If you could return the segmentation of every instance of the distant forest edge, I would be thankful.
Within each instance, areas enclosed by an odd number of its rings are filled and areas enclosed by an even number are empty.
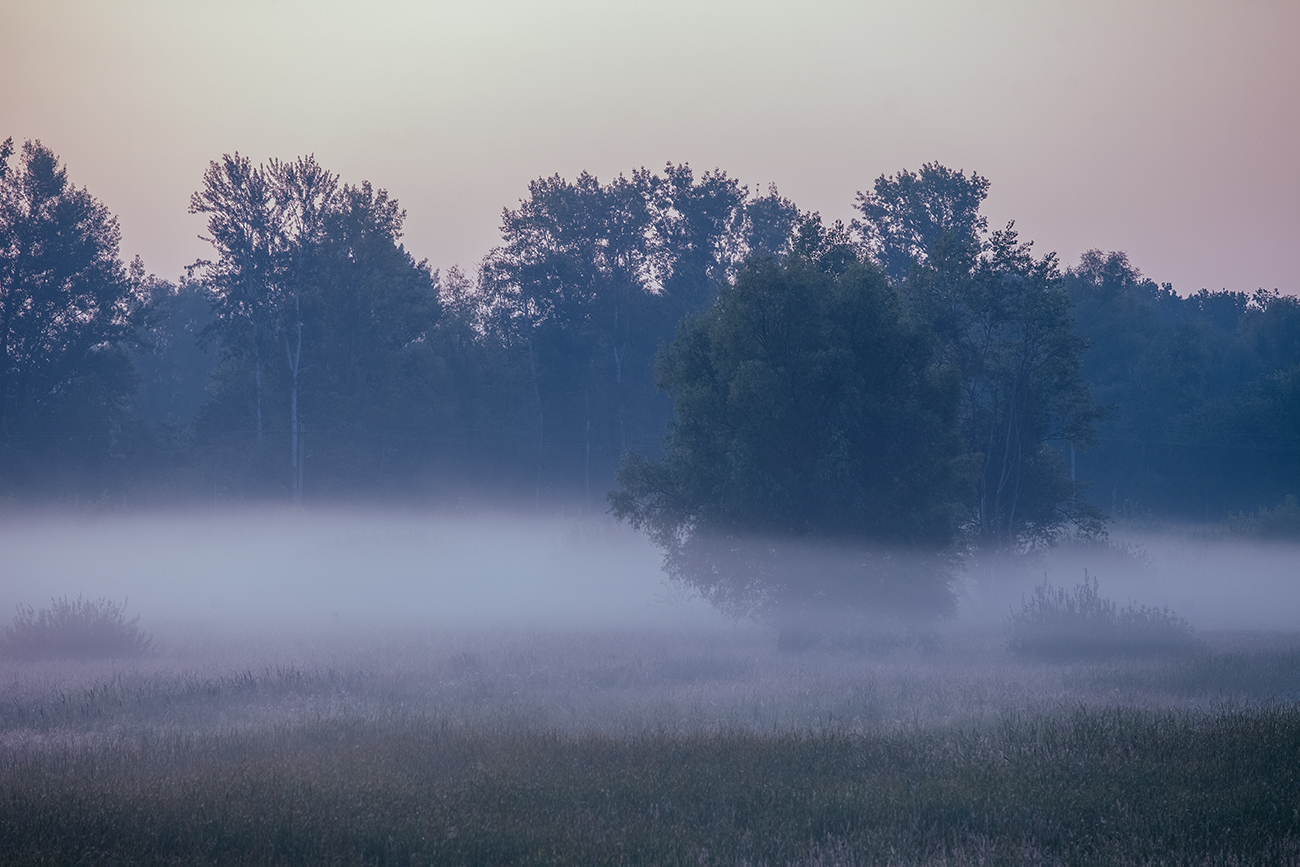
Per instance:
[[[656,383],[656,356],[742,274],[767,259],[841,275],[851,264],[878,270],[907,318],[935,347],[934,360],[960,394],[954,425],[970,468],[961,496],[972,521],[1008,484],[1015,485],[1015,520],[998,529],[999,544],[1037,544],[1067,532],[1094,532],[1108,514],[1220,521],[1300,494],[1300,301],[1276,290],[1200,292],[1184,297],[1142,275],[1123,253],[1091,251],[1064,271],[1052,253],[1038,256],[1010,225],[992,231],[980,211],[989,180],[934,164],[877,179],[856,197],[857,219],[829,225],[770,188],[756,193],[719,169],[698,176],[688,164],[636,170],[603,183],[593,176],[539,178],[502,218],[501,240],[471,272],[433,270],[400,243],[405,213],[385,190],[345,182],[309,157],[257,164],[238,154],[213,161],[198,182],[189,211],[205,218],[210,254],[173,282],[149,274],[140,260],[122,262],[118,221],[37,141],[16,148],[10,139],[0,151],[0,498],[9,503],[387,499],[603,510],[621,459],[629,451],[655,460],[673,418],[673,404]]]

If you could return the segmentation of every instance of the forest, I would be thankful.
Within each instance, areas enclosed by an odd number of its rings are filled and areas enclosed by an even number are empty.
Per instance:
[[[749,425],[752,478],[815,479],[841,472],[828,464],[801,468],[780,455],[868,455],[879,476],[837,496],[898,501],[907,491],[881,488],[885,477],[919,478],[944,515],[919,502],[908,515],[978,547],[1033,549],[1067,535],[1103,534],[1108,517],[1216,521],[1281,507],[1300,489],[1300,301],[1275,289],[1180,292],[1143,274],[1124,252],[1091,250],[1071,265],[980,214],[991,180],[934,163],[884,176],[855,192],[856,219],[830,224],[770,188],[756,192],[720,169],[699,173],[686,164],[634,169],[613,179],[542,177],[501,213],[500,240],[472,270],[434,270],[402,245],[404,211],[389,191],[342,179],[310,156],[256,163],[245,155],[222,155],[198,178],[188,211],[202,219],[210,253],[173,280],[152,275],[141,260],[123,261],[117,220],[44,144],[8,140],[0,153],[0,497],[12,504],[393,500],[458,506],[519,505],[546,512],[607,510],[643,517],[657,462],[692,437],[690,453],[708,469],[709,424]],[[719,408],[746,388],[754,419],[725,417]],[[762,370],[731,352],[753,337],[768,355]],[[896,396],[877,381],[886,367],[907,392]],[[681,415],[686,401],[699,409],[702,427]]]

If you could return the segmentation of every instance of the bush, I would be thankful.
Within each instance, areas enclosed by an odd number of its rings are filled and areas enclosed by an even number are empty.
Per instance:
[[[151,649],[153,639],[138,628],[139,616],[128,621],[125,616],[125,605],[103,598],[89,601],[80,597],[73,601],[64,597],[53,600],[50,608],[38,610],[20,604],[13,624],[0,630],[0,651],[9,656],[24,659],[130,657],[143,655]]]
[[[1230,533],[1235,536],[1265,539],[1300,541],[1300,503],[1294,495],[1287,495],[1282,503],[1272,509],[1262,506],[1253,514],[1239,513],[1230,515],[1228,523]]]
[[[1123,655],[1173,653],[1192,649],[1198,645],[1187,622],[1168,609],[1129,605],[1120,610],[1113,601],[1099,596],[1097,579],[1085,573],[1084,580],[1071,591],[1044,583],[1035,588],[1034,596],[1024,601],[1020,611],[1011,613],[1008,649],[1017,656],[1060,659]]]

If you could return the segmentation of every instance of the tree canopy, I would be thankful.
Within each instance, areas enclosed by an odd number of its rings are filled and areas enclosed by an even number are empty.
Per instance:
[[[620,488],[609,497],[614,514],[645,530],[664,551],[667,571],[727,611],[764,614],[782,625],[784,646],[796,646],[808,639],[809,620],[841,607],[861,615],[943,613],[953,605],[945,561],[957,538],[962,479],[955,426],[957,384],[935,366],[934,345],[925,330],[907,316],[902,303],[878,268],[856,262],[831,271],[795,254],[779,264],[768,256],[752,260],[705,311],[684,323],[657,363],[658,384],[673,398],[675,412],[660,462],[629,455],[618,473]]]
[[[474,269],[437,273],[402,246],[403,209],[385,190],[347,182],[308,156],[262,162],[229,153],[209,165],[190,204],[205,223],[212,252],[175,285],[122,262],[117,221],[40,142],[0,146],[0,495],[233,497],[304,496],[319,497],[407,495],[451,502],[529,502],[534,509],[597,508],[626,450],[643,455],[641,469],[676,467],[661,448],[678,448],[691,428],[680,419],[665,443],[676,405],[737,413],[689,377],[685,340],[722,359],[746,346],[729,315],[766,308],[808,347],[784,368],[762,355],[716,370],[760,413],[819,394],[836,407],[852,404],[846,380],[808,379],[838,351],[847,372],[861,351],[830,318],[850,316],[850,283],[884,292],[879,322],[894,322],[929,348],[929,371],[956,395],[951,426],[966,484],[939,488],[957,506],[957,547],[973,552],[1025,552],[1076,535],[1100,538],[1107,515],[1222,519],[1300,494],[1300,301],[1276,290],[1177,292],[1144,276],[1121,252],[1090,251],[1069,269],[1037,251],[1009,225],[992,232],[981,210],[990,182],[981,175],[932,163],[878,178],[856,196],[857,219],[846,225],[801,210],[773,187],[755,193],[725,172],[674,164],[613,176],[539,177],[502,216],[501,241]],[[734,453],[697,437],[698,465],[682,478],[727,492],[730,511],[708,512],[711,538],[781,538],[914,547],[920,543],[889,534],[842,485],[879,486],[851,472],[823,478],[827,433],[814,425],[793,437],[812,463],[772,464],[762,442],[793,436],[778,413],[737,427]],[[876,529],[876,542],[830,520],[841,507]],[[665,363],[657,387],[654,357],[669,344]],[[756,565],[757,587],[781,584]],[[774,520],[799,513],[806,527]],[[776,597],[748,594],[759,609]]]
[[[931,326],[945,363],[958,374],[961,385],[959,426],[968,458],[980,469],[968,506],[971,543],[981,551],[1010,552],[1048,545],[1069,528],[1093,536],[1104,530],[1100,513],[1079,496],[1082,492],[1057,444],[1074,451],[1092,445],[1098,412],[1081,372],[1081,355],[1087,343],[1075,333],[1071,305],[1054,253],[1035,259],[1031,242],[1021,242],[1013,224],[987,235],[979,207],[988,190],[988,180],[928,163],[919,174],[903,172],[893,178],[880,177],[872,194],[858,194],[865,221],[855,226],[865,239],[867,251],[891,273],[913,312]]]
[[[19,489],[35,483],[40,468],[51,468],[56,475],[100,477],[109,459],[126,447],[131,425],[131,403],[138,385],[130,353],[145,322],[149,297],[148,279],[138,259],[128,271],[119,255],[120,232],[116,220],[98,199],[72,184],[55,154],[39,142],[25,142],[16,161],[11,138],[0,145],[0,484]]]
[[[247,429],[259,444],[254,457],[267,478],[281,478],[300,498],[305,424],[310,426],[317,478],[327,486],[396,470],[421,435],[429,435],[438,415],[437,372],[423,360],[440,312],[437,275],[411,257],[399,243],[404,213],[386,191],[344,184],[309,156],[257,166],[237,153],[212,162],[191,202],[191,212],[205,215],[216,259],[198,262],[190,269],[210,297],[224,356],[214,373],[213,395],[199,415],[200,429],[228,440]],[[268,422],[268,397],[284,408],[281,423]],[[265,460],[276,448],[286,459],[279,474]]]

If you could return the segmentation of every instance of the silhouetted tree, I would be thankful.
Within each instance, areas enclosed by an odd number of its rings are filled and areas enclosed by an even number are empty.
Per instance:
[[[600,487],[610,478],[617,455],[632,445],[643,445],[658,438],[670,410],[652,386],[651,359],[680,317],[709,303],[715,282],[727,273],[730,233],[746,191],[719,171],[696,178],[689,167],[669,165],[661,176],[642,169],[604,184],[585,172],[573,183],[556,176],[534,181],[519,208],[503,212],[502,243],[484,260],[480,288],[487,326],[524,356],[531,375],[536,426],[536,495],[539,499],[549,470],[553,481],[577,477],[589,502],[594,481]]]
[[[954,549],[962,488],[956,427],[957,383],[937,370],[928,331],[908,319],[899,298],[875,266],[838,262],[829,270],[798,254],[779,264],[768,257],[753,259],[705,312],[685,321],[657,364],[658,382],[672,397],[676,412],[659,463],[629,454],[618,473],[619,489],[610,496],[613,514],[644,530],[664,552],[667,571],[725,611],[765,615],[779,624],[782,648],[799,649],[815,637],[816,621],[836,610],[867,616],[931,615],[952,609],[947,555]]]
[[[1083,373],[1098,401],[1109,409],[1099,425],[1099,446],[1079,458],[1079,476],[1093,483],[1098,503],[1120,512],[1142,512],[1220,520],[1233,510],[1274,504],[1300,488],[1300,463],[1296,429],[1288,423],[1287,375],[1300,363],[1300,302],[1274,292],[1201,291],[1186,297],[1143,276],[1122,253],[1091,250],[1066,274],[1065,285],[1073,301],[1077,333],[1090,343],[1083,357]]]
[[[132,418],[131,400],[138,384],[130,353],[145,322],[149,291],[143,266],[137,259],[128,273],[119,256],[120,234],[116,219],[86,189],[73,186],[55,154],[38,141],[25,143],[16,162],[11,138],[0,145],[0,484],[9,487],[50,475],[64,476],[63,485],[74,488],[121,453]]]
[[[191,211],[208,215],[209,238],[219,258],[192,266],[211,296],[225,359],[214,372],[211,398],[200,418],[200,427],[213,433],[237,424],[247,397],[251,396],[258,441],[267,433],[262,410],[266,393],[284,397],[289,423],[273,428],[289,457],[290,487],[300,498],[303,467],[301,421],[311,417],[322,481],[356,479],[371,473],[375,482],[393,470],[389,455],[411,458],[413,429],[428,429],[429,406],[419,401],[430,371],[410,359],[427,351],[426,337],[438,317],[437,279],[425,263],[416,263],[399,242],[404,213],[384,190],[344,185],[310,156],[256,167],[237,154],[209,164],[202,189],[192,198]],[[267,364],[278,354],[285,364]]]
[[[854,225],[861,233],[868,254],[883,267],[894,282],[906,279],[914,266],[925,262],[942,239],[951,247],[978,248],[981,234],[987,229],[987,220],[978,212],[990,186],[988,180],[973,172],[970,177],[936,163],[925,163],[917,174],[905,170],[892,177],[879,176],[870,192],[857,192],[857,205],[865,220]]]
[[[1074,333],[1069,301],[1054,253],[1037,260],[1011,226],[985,237],[986,220],[978,211],[988,189],[988,180],[931,163],[916,174],[905,172],[877,179],[873,193],[858,193],[864,221],[855,224],[869,254],[887,269],[917,315],[928,321],[938,339],[942,359],[961,379],[960,428],[969,460],[981,468],[970,505],[970,538],[981,550],[1014,551],[1049,544],[1070,524],[1091,535],[1104,530],[1100,513],[1080,497],[1067,462],[1051,442],[1065,442],[1073,450],[1091,445],[1097,412],[1079,368],[1085,343]]]

